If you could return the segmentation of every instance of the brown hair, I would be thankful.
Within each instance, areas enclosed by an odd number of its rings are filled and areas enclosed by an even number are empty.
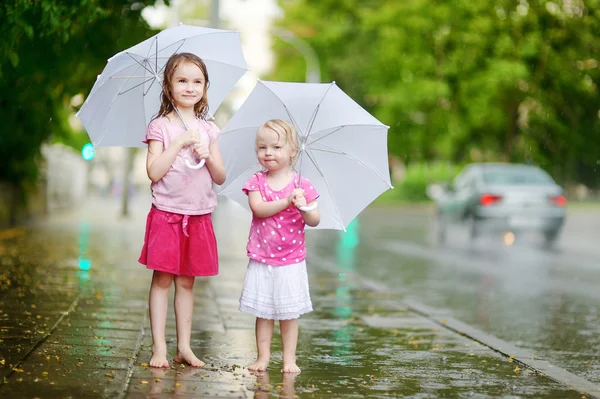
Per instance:
[[[279,136],[279,140],[281,140],[282,136],[285,137],[286,141],[284,145],[289,144],[291,148],[293,154],[290,161],[290,165],[293,165],[299,153],[299,145],[296,130],[294,125],[286,121],[278,119],[273,119],[266,122],[258,129],[256,138],[255,143],[255,149],[257,148],[258,142],[258,133],[265,129],[268,129],[274,132]]]
[[[209,86],[209,80],[207,68],[203,60],[199,57],[191,53],[176,53],[171,56],[165,65],[161,96],[161,105],[157,117],[165,116],[174,110],[173,97],[171,91],[173,76],[178,66],[184,63],[191,63],[199,67],[203,74],[205,79],[204,92],[200,101],[194,105],[194,109],[196,117],[204,119],[208,112],[207,90]]]

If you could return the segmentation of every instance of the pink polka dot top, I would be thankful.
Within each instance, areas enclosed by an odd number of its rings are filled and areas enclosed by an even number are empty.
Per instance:
[[[250,259],[274,266],[283,266],[302,262],[306,256],[305,233],[305,223],[300,212],[293,204],[287,208],[269,218],[258,218],[253,215],[247,247],[247,254]],[[287,198],[296,187],[299,176],[295,175],[294,179],[285,187],[281,190],[272,190],[266,181],[267,172],[259,172],[250,177],[242,189],[246,195],[251,191],[260,191],[264,201],[272,201]],[[320,196],[310,181],[305,178],[301,178],[301,188],[305,191],[307,203],[314,201]]]

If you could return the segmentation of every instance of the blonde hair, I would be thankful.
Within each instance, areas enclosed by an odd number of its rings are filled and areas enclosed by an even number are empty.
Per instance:
[[[293,124],[284,120],[276,119],[272,119],[264,123],[257,131],[255,142],[255,151],[258,147],[258,136],[260,132],[268,129],[276,133],[279,137],[278,141],[281,140],[282,136],[285,137],[286,142],[282,145],[289,144],[291,149],[292,155],[290,161],[290,165],[293,165],[299,153],[299,145],[296,130]]]
[[[208,112],[207,90],[209,86],[209,78],[207,68],[203,60],[194,54],[190,53],[176,53],[171,56],[167,62],[164,70],[161,97],[161,105],[157,117],[165,116],[174,110],[173,96],[171,91],[172,89],[172,82],[173,76],[176,70],[181,64],[190,63],[199,67],[203,74],[205,79],[203,96],[199,102],[194,105],[195,117],[204,119]]]

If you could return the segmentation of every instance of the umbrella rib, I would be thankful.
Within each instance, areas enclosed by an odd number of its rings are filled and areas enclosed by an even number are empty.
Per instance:
[[[143,62],[138,61],[135,57],[133,57],[131,53],[127,52],[125,52],[131,59],[143,68],[154,76],[155,75],[154,71],[146,66]],[[147,60],[147,58],[143,59],[146,60]]]
[[[182,49],[181,48],[185,43],[185,41],[189,38],[184,38],[177,42],[172,44],[168,46],[161,50],[164,50],[168,48],[173,45],[178,44],[178,46],[172,54],[171,52],[171,56],[167,57],[169,58],[174,54],[176,54],[178,50]],[[158,52],[157,50],[156,59],[156,63],[158,66]]]
[[[305,142],[307,141],[309,136],[310,136],[311,132],[313,126],[321,104],[324,100],[327,94],[331,88],[334,84],[335,83],[331,83],[325,92],[323,96],[317,105],[309,123],[308,130],[306,135]]]
[[[299,158],[300,164],[297,170],[297,172],[299,176],[297,187],[300,188],[301,186],[301,181],[300,181],[302,177],[301,173],[303,162],[304,157],[300,156]],[[295,162],[294,165],[295,167]]]
[[[144,68],[144,69],[152,74],[151,82],[147,89],[147,90],[144,91],[143,96],[145,97],[150,90],[153,85],[155,81],[158,81],[157,77],[158,69],[158,65],[156,60],[155,65],[157,72],[155,72],[150,68],[149,68],[144,65],[145,63],[140,62],[134,58],[131,54],[131,53],[126,52],[134,61]],[[158,53],[158,40],[156,40],[157,51]],[[142,83],[146,84],[148,81]],[[145,61],[149,59],[147,58],[146,57]],[[158,83],[162,86],[160,82]]]
[[[159,50],[158,45],[158,34],[156,38],[155,55],[155,70],[154,75],[157,76],[158,72],[158,58],[157,60]]]
[[[108,115],[114,103],[114,99],[118,96],[121,91],[121,90],[129,81],[129,79],[126,79],[121,86],[111,101],[110,104],[108,112],[106,114]],[[125,53],[139,65],[143,68],[147,70],[148,70],[143,64],[138,61],[128,53]],[[101,131],[103,131],[104,130],[104,126],[108,118],[104,118],[102,122]],[[101,138],[99,138],[97,142],[99,144],[104,139],[105,135],[104,133]],[[153,71],[148,71],[151,72]]]
[[[213,32],[209,33],[204,33],[191,36],[181,39],[161,49],[160,52],[164,51],[172,46],[179,44],[179,46],[172,55],[179,50],[183,45],[186,40],[190,41],[189,40],[199,36],[202,36],[216,34],[236,34],[239,32]],[[239,66],[232,63],[221,61],[214,60],[210,58],[206,58],[202,57],[203,60],[209,60],[213,62],[218,63],[225,65],[232,66],[247,70],[247,66],[243,67],[243,68]],[[171,56],[158,56],[158,51],[155,59],[162,58],[168,58]]]
[[[287,106],[271,88],[265,84],[261,82],[280,102],[283,106],[290,119],[295,126],[299,129],[299,125],[298,124],[293,117]]]
[[[124,91],[120,91],[119,90],[118,95],[122,95],[130,91],[135,89],[140,86],[145,84],[150,81],[156,79],[153,77],[151,77],[146,80],[137,84],[134,86]],[[144,95],[146,94],[145,92]]]
[[[381,175],[379,171],[377,171],[370,167],[360,160],[344,151],[338,151],[326,145],[322,144],[320,145],[326,147],[329,149],[310,148],[311,151],[317,151],[335,154],[339,155],[343,155],[353,160],[373,174],[377,176],[382,180],[390,187],[392,186],[387,182],[385,177]]]
[[[305,146],[309,138],[313,126],[320,108],[320,106],[327,94],[329,90],[330,90],[334,83],[331,83],[325,92],[323,96],[317,105],[309,122],[309,124],[307,128],[308,129],[305,138],[304,136],[303,142],[304,146]],[[302,164],[302,160],[301,159],[300,171]],[[301,178],[301,173],[300,176]]]
[[[343,125],[329,133],[310,142],[305,145],[309,146],[335,133],[336,133],[343,128],[348,127],[358,126],[365,127],[382,127],[382,125],[366,124],[353,124],[349,125]],[[319,132],[315,132],[315,134],[317,133]]]
[[[158,81],[156,78],[152,78],[151,81],[151,82],[147,89],[143,94],[144,97],[148,94],[150,90],[154,83]],[[159,82],[159,83],[161,86],[162,88],[162,83]]]
[[[145,97],[150,90],[153,85],[155,81],[158,81],[157,76],[157,72],[152,71],[152,69],[147,67],[146,67],[145,63],[140,62],[134,58],[131,54],[127,52],[128,55],[137,63],[144,68],[144,69],[152,74],[151,82],[147,89],[147,90],[144,91],[143,96]],[[156,39],[156,50],[158,53],[158,39]],[[158,68],[158,65],[156,60],[155,65],[155,67]],[[149,59],[147,58],[144,60],[146,61]],[[142,83],[146,84],[148,81]]]
[[[311,153],[310,154],[308,150],[305,152],[310,161],[311,161],[321,176],[332,199],[333,207],[338,217],[338,221],[341,223],[342,227],[344,227],[342,218],[338,208],[336,205],[336,203],[334,195],[329,183],[315,159],[313,159],[313,157]]]
[[[117,71],[113,72],[113,76],[108,77],[106,81],[99,86],[97,87],[102,87],[108,81],[113,78],[114,74],[115,74],[124,70],[132,66],[131,64],[128,64],[118,69]],[[126,54],[130,56],[130,58],[134,59],[135,62],[139,64],[140,63],[128,54],[130,53],[123,52],[116,55],[115,56],[115,57],[121,54]],[[115,77],[118,79],[120,79],[120,77]],[[147,70],[149,69],[145,68],[143,68]],[[142,67],[144,66],[142,65],[141,65]],[[129,77],[126,78],[129,79]]]
[[[152,47],[155,45],[151,44],[148,49],[148,51],[145,57],[143,58],[149,59],[150,56],[152,51]],[[157,37],[156,35],[151,38],[155,41],[154,42],[155,44],[157,41]]]
[[[225,186],[221,188],[221,191],[223,191],[227,189],[230,186],[241,178],[246,172],[250,170],[254,167],[260,163],[258,162],[256,162],[252,164],[240,173],[239,173],[237,177],[230,182]]]
[[[322,137],[319,138],[310,142],[311,143],[306,143],[306,146],[310,146],[312,144],[337,132],[345,127],[345,125],[341,125],[343,126],[340,126],[331,132]]]

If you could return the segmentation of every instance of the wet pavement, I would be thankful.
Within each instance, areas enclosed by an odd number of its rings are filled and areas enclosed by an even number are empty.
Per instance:
[[[174,364],[167,371],[148,368],[151,344],[147,313],[147,295],[151,273],[136,262],[141,244],[147,203],[138,201],[129,220],[118,219],[118,204],[106,200],[92,199],[80,211],[54,218],[36,226],[0,231],[0,370],[2,374],[1,397],[28,398],[120,398],[231,397],[371,398],[384,397],[437,398],[441,397],[584,398],[581,393],[521,366],[507,358],[410,310],[405,304],[408,293],[440,301],[443,296],[423,282],[429,277],[418,270],[429,266],[406,266],[414,260],[402,260],[371,243],[384,244],[374,227],[362,222],[361,233],[311,232],[306,235],[316,255],[309,263],[311,290],[315,311],[301,318],[297,360],[303,372],[295,376],[281,374],[281,345],[277,329],[273,343],[273,358],[268,372],[253,376],[245,367],[255,358],[254,318],[236,310],[246,264],[244,247],[249,217],[240,209],[226,202],[215,216],[221,257],[220,276],[196,280],[192,348],[208,364],[199,370]],[[171,355],[175,352],[175,326],[172,311],[168,320],[168,344]],[[387,282],[365,289],[362,278]],[[329,268],[317,263],[320,256],[331,260]],[[365,219],[387,226],[373,217],[377,212]]]
[[[380,209],[370,209],[361,216],[358,223],[351,232],[359,244],[355,252],[353,272],[380,289],[402,293],[408,301],[415,300],[438,310],[443,310],[459,320],[535,354],[537,359],[543,359],[595,384],[600,384],[600,250],[597,245],[600,235],[596,229],[600,224],[600,208],[576,208],[569,211],[566,225],[559,243],[554,250],[544,249],[537,236],[521,237],[511,246],[506,246],[501,237],[483,238],[471,244],[464,231],[455,231],[448,243],[441,245],[435,241],[431,210],[424,209],[396,212]],[[319,257],[335,265],[337,261],[330,248],[339,242],[339,236],[330,232],[319,232],[316,252]]]

